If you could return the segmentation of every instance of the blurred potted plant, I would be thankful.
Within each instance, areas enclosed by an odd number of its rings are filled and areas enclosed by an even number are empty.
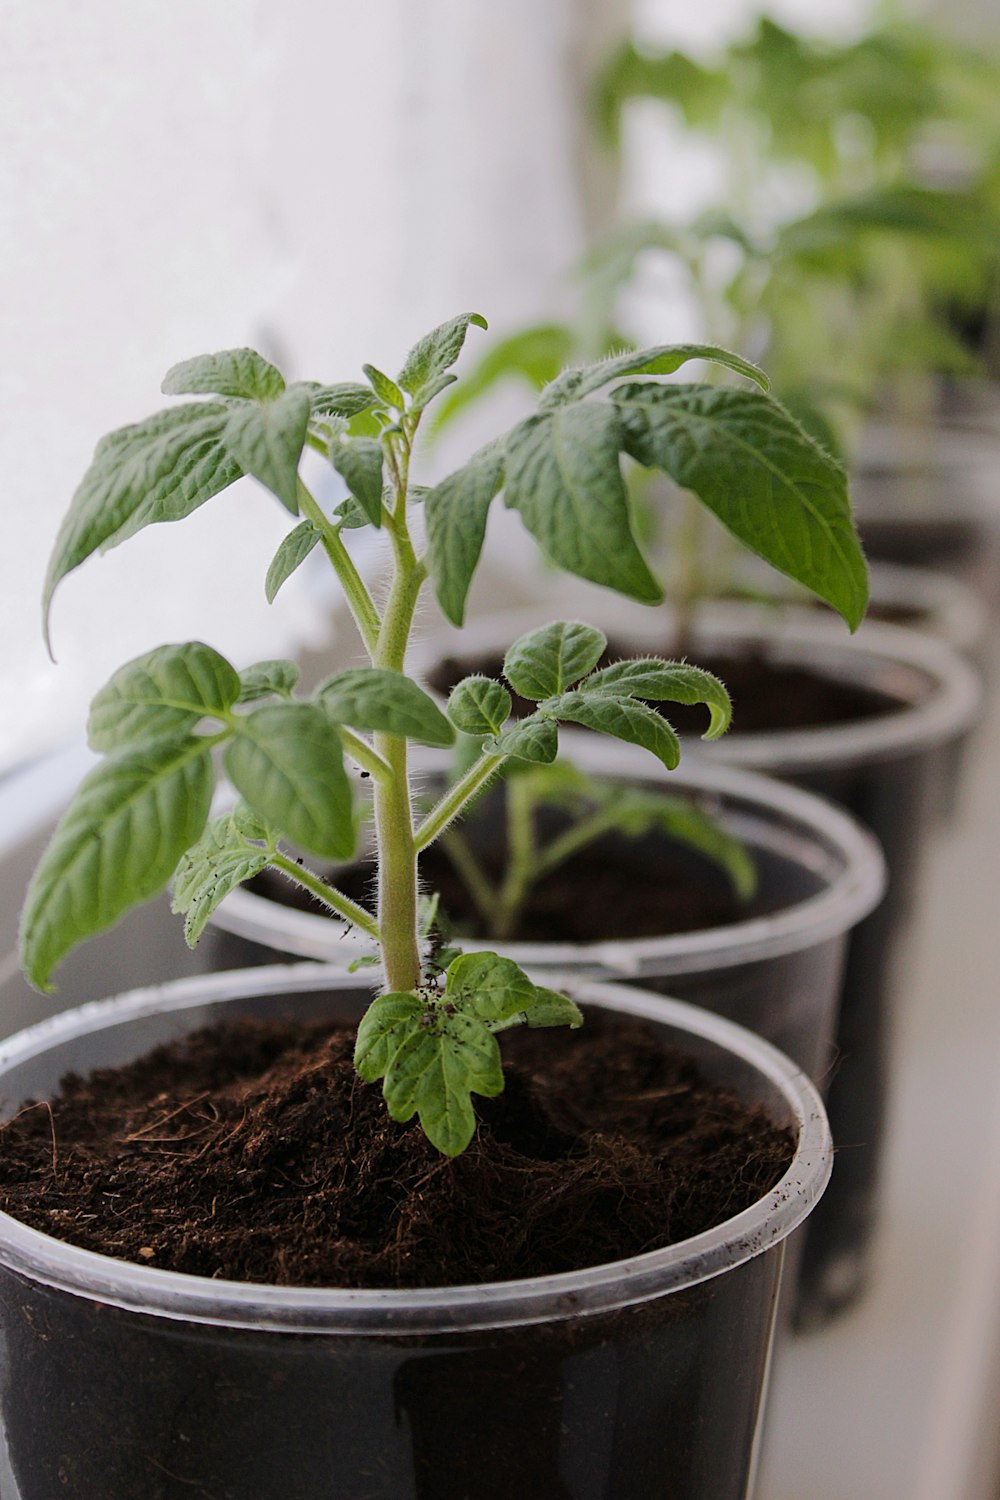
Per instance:
[[[476,679],[457,690],[447,717],[403,668],[416,602],[430,565],[440,592],[465,589],[478,522],[472,502],[420,558],[410,526],[422,498],[408,478],[414,437],[425,406],[446,386],[474,314],[438,327],[411,350],[396,381],[368,365],[366,385],[290,385],[252,350],[225,351],[173,368],[167,392],[204,396],[112,434],[99,447],[57,540],[45,593],[95,551],[156,522],[180,519],[246,472],[259,477],[298,520],[276,561],[271,583],[321,544],[339,577],[372,661],[297,699],[292,665],[266,661],[241,673],[200,641],[161,648],[124,667],[94,701],[90,736],[106,756],[82,784],[31,881],[21,930],[25,970],[42,987],[64,953],[164,886],[183,862],[177,901],[196,925],[228,888],[270,863],[379,942],[383,986],[352,1035],[363,984],[316,968],[219,976],[79,1008],[13,1039],[0,1052],[3,1092],[15,1112],[4,1127],[0,1295],[5,1330],[4,1461],[19,1500],[71,1489],[82,1500],[208,1492],[311,1500],[324,1485],[367,1496],[476,1496],[576,1494],[598,1474],[605,1489],[650,1494],[668,1480],[684,1500],[740,1500],[749,1482],[782,1241],[815,1200],[830,1167],[820,1105],[808,1082],[770,1048],[718,1019],[664,1001],[577,984],[592,1016],[579,1041],[555,1050],[534,1032],[583,1020],[575,1001],[494,953],[428,954],[419,921],[417,857],[508,760],[551,761],[560,722],[590,722],[673,763],[675,737],[638,695],[705,703],[716,735],[730,720],[726,690],[708,672],[653,657],[595,671],[604,638],[579,622],[552,624],[513,646],[506,667],[540,702],[532,721],[509,724],[505,689]],[[633,543],[617,457],[623,433],[607,384],[678,368],[691,351],[659,348],[620,365],[575,372],[560,401],[477,456],[443,494],[490,492],[540,460],[549,477],[521,492],[534,525],[566,529],[566,500],[583,492],[608,521],[612,580],[639,596],[656,590]],[[354,789],[345,759],[372,785],[379,901],[373,913],[310,874],[297,855],[347,856],[355,844]],[[486,742],[464,778],[415,824],[407,746],[446,743],[474,718]],[[844,541],[822,582],[855,615],[864,607],[863,565],[836,473],[817,501]],[[351,561],[341,531],[364,521],[388,533],[394,569],[381,611]],[[321,511],[297,473],[307,443],[327,454],[352,490],[335,519]],[[241,803],[210,819],[218,753]],[[507,1084],[496,1037],[527,1022]],[[48,1146],[39,1172],[37,1120],[45,1117]],[[723,1173],[720,1200],[697,1161]],[[572,1222],[585,1230],[582,1250],[566,1243]],[[637,1215],[622,1233],[634,1187]]]
[[[687,127],[713,137],[729,165],[725,213],[705,216],[694,233],[731,236],[744,259],[729,284],[715,287],[715,306],[755,319],[757,340],[721,336],[764,357],[780,393],[837,421],[856,459],[858,511],[872,555],[900,562],[933,564],[961,572],[994,597],[997,561],[985,490],[996,456],[996,398],[988,390],[996,375],[1000,142],[995,110],[1000,57],[921,22],[885,25],[846,43],[801,36],[764,17],[750,36],[732,41],[708,66],[678,52],[651,54],[628,42],[611,61],[602,81],[601,117],[612,138],[629,97],[657,98],[681,113]],[[788,200],[790,181],[813,206],[797,223],[775,205]],[[773,268],[760,260],[760,250],[777,255]],[[869,417],[860,435],[850,433],[863,414]]]

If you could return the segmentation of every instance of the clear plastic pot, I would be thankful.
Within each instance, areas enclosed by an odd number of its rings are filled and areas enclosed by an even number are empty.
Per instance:
[[[177,1500],[194,1494],[236,1500],[508,1500],[513,1493],[528,1500],[744,1500],[750,1490],[784,1242],[817,1201],[830,1171],[831,1143],[816,1090],[787,1059],[756,1037],[706,1012],[629,989],[571,980],[565,984],[582,1003],[643,1017],[699,1058],[702,1068],[791,1128],[798,1145],[787,1174],[765,1198],[719,1227],[675,1246],[571,1274],[489,1285],[410,1291],[338,1291],[237,1284],[163,1272],[69,1247],[0,1214],[0,1400],[3,1422],[0,1480],[4,1500]],[[300,965],[188,980],[81,1007],[19,1034],[0,1047],[0,1088],[7,1111],[52,1093],[64,1072],[118,1064],[202,1025],[236,1015],[355,1016],[368,994],[357,980],[320,966]]]
[[[685,764],[726,764],[782,778],[839,804],[875,834],[887,858],[888,886],[884,901],[854,929],[849,944],[836,1031],[838,1064],[826,1094],[834,1139],[852,1147],[839,1158],[833,1186],[809,1226],[800,1299],[800,1322],[815,1325],[855,1300],[864,1288],[877,1209],[883,1126],[887,1112],[896,975],[905,949],[925,853],[955,793],[963,746],[980,713],[982,681],[970,664],[941,641],[893,625],[865,625],[854,639],[833,621],[777,616],[768,623],[757,609],[730,605],[700,610],[690,644],[690,660],[710,665],[713,652],[757,654],[884,694],[887,712],[874,717],[812,728],[740,734],[738,727],[716,742],[685,741]],[[493,655],[499,666],[506,644],[555,616],[549,605],[512,615],[484,617],[462,631],[443,631],[422,645],[417,665],[426,677],[441,660],[483,663]],[[667,650],[670,617],[607,595],[595,601],[592,594],[581,614],[605,630],[621,655]]]
[[[594,778],[692,795],[752,851],[759,878],[758,897],[766,913],[699,931],[615,940],[597,931],[589,943],[497,941],[475,933],[471,946],[489,945],[527,968],[554,969],[604,980],[632,982],[701,1005],[755,1031],[791,1057],[816,1082],[826,1077],[834,1060],[834,1030],[848,933],[880,900],[885,884],[884,861],[872,836],[827,802],[771,780],[719,766],[686,766],[670,773],[642,749],[579,733],[565,734],[568,758]],[[207,956],[215,968],[230,968],[287,956],[312,958],[345,966],[371,947],[328,916],[291,907],[269,896],[240,888],[218,910]],[[622,865],[621,901],[628,902],[630,887],[661,863],[689,868],[693,880],[720,877],[695,855],[658,833],[637,841],[610,836],[595,847]],[[466,839],[481,856],[503,838],[502,793],[496,790],[481,801],[462,826]]]

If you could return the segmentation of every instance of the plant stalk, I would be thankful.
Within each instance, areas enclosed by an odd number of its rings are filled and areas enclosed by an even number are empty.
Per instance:
[[[374,602],[349,553],[340,534],[340,528],[331,522],[300,478],[297,484],[301,513],[320,530],[324,548],[341,584],[350,609],[370,658],[374,659],[381,623]]]
[[[419,986],[422,975],[418,928],[417,850],[414,833],[405,738],[378,732],[373,737],[373,750],[389,768],[389,777],[374,780],[374,820],[379,859],[378,922],[388,992],[410,992]],[[402,673],[417,599],[427,570],[415,556],[405,519],[408,444],[402,461],[394,465],[398,486],[391,533],[394,557],[393,577],[373,657],[373,666]]]
[[[315,896],[326,906],[377,942],[380,936],[378,924],[371,914],[340,891],[324,882],[312,872],[277,851],[273,851],[269,856],[269,863],[292,881]]]

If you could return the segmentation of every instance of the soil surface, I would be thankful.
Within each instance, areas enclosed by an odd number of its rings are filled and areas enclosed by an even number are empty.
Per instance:
[[[734,705],[732,733],[745,734],[821,727],[870,720],[898,711],[906,705],[884,693],[758,655],[696,652],[696,665],[714,673],[725,683]],[[490,653],[475,657],[445,657],[427,679],[438,692],[446,693],[462,678],[477,672],[494,678],[502,677],[502,661]],[[708,727],[708,711],[704,707],[654,703],[680,734],[698,736]],[[599,667],[643,654],[625,641],[610,642]],[[535,705],[513,694],[513,713],[520,718],[533,710]]]
[[[792,1157],[791,1135],[702,1077],[685,1055],[665,1050],[654,1029],[643,1022],[591,1012],[580,1032],[509,1034],[502,1039],[508,1084],[502,1096],[478,1101],[479,1129],[467,1153],[450,1162],[430,1146],[416,1124],[398,1125],[387,1116],[379,1086],[364,1084],[352,1070],[353,1031],[279,1022],[238,1022],[201,1031],[129,1065],[65,1079],[57,1099],[24,1107],[0,1132],[0,1207],[37,1229],[90,1250],[155,1267],[226,1279],[313,1286],[430,1286],[544,1275],[611,1261],[698,1234],[747,1207],[774,1185]]]

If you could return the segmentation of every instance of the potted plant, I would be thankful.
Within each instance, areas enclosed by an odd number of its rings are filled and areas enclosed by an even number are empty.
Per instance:
[[[717,330],[716,336],[741,348],[767,349],[766,363],[784,397],[833,419],[854,455],[858,483],[854,500],[873,557],[958,570],[992,599],[996,591],[997,549],[987,490],[996,459],[995,426],[982,413],[995,409],[998,268],[996,221],[1000,198],[1000,149],[994,107],[1000,63],[995,49],[971,45],[923,22],[889,23],[843,42],[799,34],[764,16],[751,34],[733,39],[708,64],[676,51],[656,53],[627,41],[609,62],[601,82],[599,113],[605,131],[615,140],[624,104],[634,96],[660,100],[719,148],[728,177],[723,210],[676,229],[653,225],[644,238],[682,258],[714,317],[754,327],[754,342]],[[812,211],[783,221],[775,206],[804,192],[813,196]]]
[[[532,972],[547,970],[632,983],[704,1006],[747,1027],[776,1046],[822,1087],[835,1061],[834,1039],[848,933],[877,904],[884,890],[884,863],[873,837],[826,801],[771,779],[708,764],[668,771],[637,748],[577,734],[567,761],[525,767],[485,793],[465,818],[427,851],[421,869],[439,901],[434,916],[450,947],[474,947],[484,942]],[[373,943],[306,892],[298,892],[276,871],[264,873],[222,900],[205,935],[211,967],[227,968],[303,957],[354,970],[369,961]],[[371,851],[327,873],[328,879],[359,901],[372,884]],[[447,785],[444,768],[427,766],[424,786]]]
[[[662,348],[572,375],[535,420],[498,440],[436,492],[427,563],[409,527],[424,497],[408,477],[421,412],[447,383],[474,314],[438,327],[411,350],[396,381],[368,365],[366,385],[291,385],[251,350],[229,351],[176,366],[164,384],[169,393],[207,395],[105,438],[58,537],[45,594],[90,554],[153,522],[179,519],[245,472],[259,477],[298,519],[272,568],[271,587],[321,544],[342,583],[373,665],[337,674],[300,700],[290,662],[264,662],[241,673],[200,641],[161,648],[124,667],[94,701],[89,733],[105,758],[83,782],[31,881],[21,932],[27,974],[44,988],[61,956],[181,873],[174,895],[195,930],[226,891],[266,864],[279,869],[379,942],[381,986],[353,1034],[313,1026],[315,1016],[356,1018],[362,982],[318,970],[226,976],[83,1008],[21,1035],[3,1051],[4,1094],[16,1111],[5,1130],[0,1248],[7,1343],[6,1458],[19,1500],[39,1500],[69,1485],[83,1499],[204,1492],[312,1497],[323,1483],[355,1496],[504,1494],[514,1473],[524,1494],[581,1493],[598,1473],[606,1493],[657,1494],[665,1472],[686,1500],[746,1494],[780,1257],[769,1253],[816,1197],[829,1165],[815,1092],[777,1053],[716,1018],[639,997],[608,994],[578,1043],[553,1051],[535,1032],[581,1022],[576,1001],[497,954],[428,952],[420,912],[417,859],[508,760],[553,760],[560,722],[589,722],[675,763],[675,737],[640,697],[706,704],[713,735],[729,724],[729,697],[711,673],[652,657],[596,669],[605,641],[591,626],[559,621],[516,642],[506,661],[516,687],[539,696],[534,720],[510,723],[506,689],[476,677],[452,695],[447,716],[403,669],[414,609],[430,566],[440,593],[463,592],[479,549],[484,508],[503,481],[558,550],[581,545],[612,582],[642,596],[655,588],[635,546],[617,460],[624,438],[615,403],[596,394],[635,375],[669,373],[694,354],[757,373],[725,351]],[[840,545],[822,557],[802,546],[803,570],[855,619],[864,607],[864,573],[840,474],[778,406],[761,397],[752,416],[818,473],[812,504]],[[348,758],[373,792],[379,899],[374,913],[318,880],[298,859],[351,854],[357,830]],[[408,743],[447,744],[457,725],[484,741],[468,772],[415,823]],[[620,1233],[625,1173],[640,1188],[639,1220],[614,1252],[595,1248],[596,1199],[572,1209],[556,1181],[582,1181],[576,1135],[596,1157],[597,1189]],[[745,1194],[734,1217],[728,1176],[719,1223],[681,1146],[676,1109],[733,1165]],[[381,612],[353,564],[341,532],[364,522],[388,533],[394,572]],[[325,452],[352,489],[334,520],[324,514],[298,476],[306,444]],[[525,1023],[517,1085],[505,1084],[496,1035]],[[241,802],[213,820],[210,805],[218,754]],[[697,1212],[679,1247],[647,1217],[657,1205],[682,1226],[681,1202]],[[603,546],[567,535],[578,505],[602,517]],[[703,1083],[663,1045],[682,1029],[705,1064]],[[672,1194],[642,1151],[654,1130],[675,1174]],[[41,1427],[18,1393],[44,1388],[59,1417]],[[244,1025],[263,994],[277,997],[273,1025]],[[38,1173],[36,1121],[52,1126],[44,1174]],[[569,1221],[584,1232],[583,1269],[564,1243]],[[530,1248],[510,1227],[531,1223],[548,1223]],[[608,1378],[627,1396],[609,1426]],[[55,1086],[69,1065],[98,1072]]]

